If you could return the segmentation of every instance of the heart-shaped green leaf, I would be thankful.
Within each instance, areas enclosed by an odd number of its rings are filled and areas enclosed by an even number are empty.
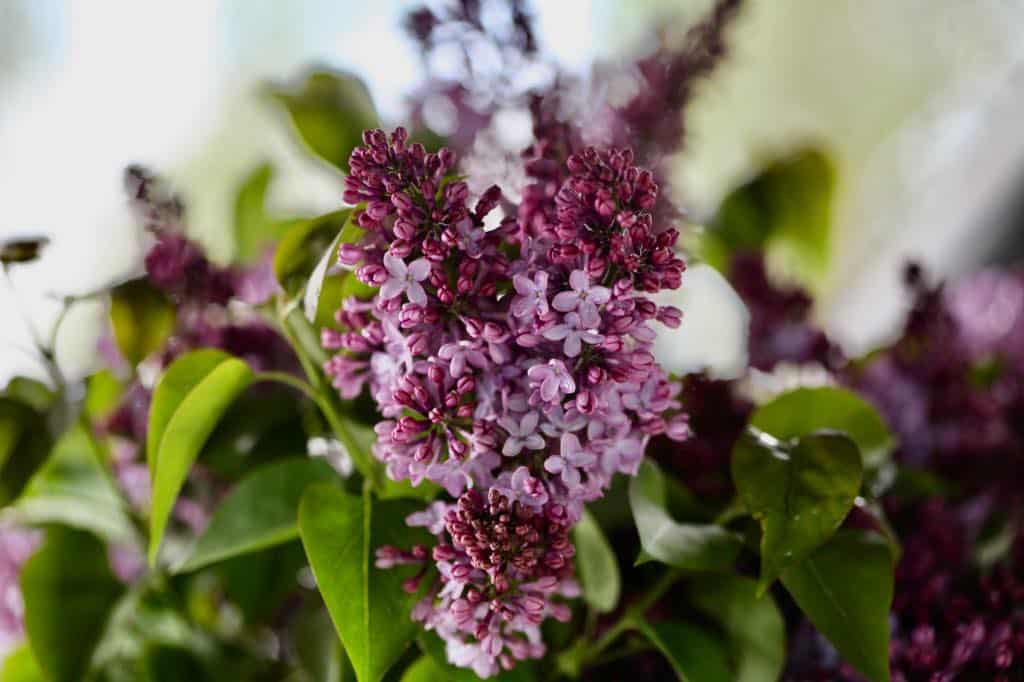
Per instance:
[[[735,679],[729,667],[727,650],[724,643],[718,635],[696,625],[683,621],[663,621],[652,624],[642,620],[637,627],[648,638],[669,661],[680,682],[731,682]]]
[[[732,458],[732,474],[741,501],[762,525],[760,592],[764,591],[785,567],[799,561],[828,539],[840,525],[852,506],[860,487],[862,473],[860,455],[854,442],[841,434],[823,432],[785,443],[763,434],[758,437],[746,435],[735,446]]]
[[[889,682],[889,612],[893,595],[893,571],[892,556],[885,540],[873,533],[853,530],[842,530],[805,560],[791,566],[782,573],[782,583],[813,624],[832,642],[843,657],[873,682]]]
[[[630,483],[629,500],[644,552],[658,561],[687,570],[699,571],[720,569],[730,565],[739,553],[741,542],[737,535],[717,525],[681,523],[672,518],[667,508],[668,482],[656,464],[646,459]]]
[[[190,469],[204,443],[230,404],[252,381],[253,373],[247,364],[219,350],[206,349],[193,352],[180,357],[167,369],[154,390],[147,436],[147,457],[153,482],[152,503],[150,513],[150,532],[149,563],[154,566],[170,513]]]
[[[602,530],[592,515],[585,510],[579,521],[573,528],[573,541],[576,548],[576,565],[583,591],[583,598],[596,612],[604,613],[612,611],[618,604],[621,585],[621,580],[617,560]]]
[[[93,651],[99,641],[108,618],[123,589],[109,569],[105,547],[92,534],[59,526],[50,529],[42,546],[22,568],[21,585],[25,607],[25,626],[33,653],[48,678],[54,682],[78,682],[85,679]]]
[[[802,437],[817,431],[828,430],[841,432],[854,441],[860,450],[865,471],[877,472],[889,462],[895,441],[882,417],[872,405],[854,392],[838,387],[798,388],[783,394],[758,408],[751,417],[750,424],[782,441]]]
[[[176,309],[164,293],[158,290],[145,279],[137,279],[118,286],[111,291],[110,319],[117,347],[127,362],[133,367],[160,348],[173,331],[176,324]]]
[[[374,556],[377,548],[387,544],[407,548],[418,543],[430,543],[429,535],[420,529],[407,527],[404,518],[420,507],[416,503],[398,500],[373,502],[368,494],[361,499],[328,485],[316,485],[309,488],[303,497],[299,510],[300,536],[319,588],[342,642],[360,682],[377,682],[397,660],[421,627],[410,618],[411,611],[418,597],[404,592],[402,582],[416,573],[417,566],[401,566],[386,570],[374,567]]]
[[[296,539],[299,535],[297,513],[302,494],[310,484],[337,479],[337,475],[327,462],[321,459],[293,458],[262,467],[243,479],[220,504],[214,512],[205,531],[177,572],[189,572],[232,557],[253,552]]]
[[[696,579],[688,588],[693,605],[716,621],[726,633],[729,656],[734,682],[759,682],[777,680],[781,675],[786,656],[785,623],[771,595],[757,596],[757,582],[747,578],[723,574]]]

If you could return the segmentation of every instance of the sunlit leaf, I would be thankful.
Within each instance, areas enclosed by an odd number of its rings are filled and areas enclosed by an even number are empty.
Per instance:
[[[5,682],[46,682],[46,679],[35,658],[29,646],[25,643],[9,653],[2,661],[0,668],[0,681]]]
[[[147,437],[147,454],[153,485],[150,525],[149,563],[154,565],[172,507],[201,448],[223,414],[234,400],[252,381],[253,373],[247,364],[219,350],[198,350],[180,357],[166,371],[154,390]]]
[[[121,354],[130,365],[134,366],[160,348],[173,331],[176,323],[176,309],[165,294],[151,285],[146,279],[137,279],[118,286],[111,291],[110,319],[116,343]]]

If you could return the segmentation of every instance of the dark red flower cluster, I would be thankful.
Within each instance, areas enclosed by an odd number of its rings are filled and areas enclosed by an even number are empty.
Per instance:
[[[445,526],[452,539],[452,548],[440,544],[434,551],[436,558],[454,558],[456,549],[468,555],[471,566],[489,574],[498,592],[507,592],[509,580],[533,580],[547,576],[565,578],[573,573],[574,548],[569,539],[569,520],[564,506],[548,502],[542,510],[534,510],[517,501],[511,501],[494,488],[489,491],[486,499],[476,488],[463,493],[458,502],[445,513]]]
[[[751,367],[768,372],[781,362],[802,364],[813,362],[827,368],[837,368],[842,360],[842,353],[810,319],[813,302],[809,293],[800,287],[780,285],[769,277],[762,253],[746,253],[735,256],[730,267],[730,281],[750,310],[749,356]]]
[[[891,619],[891,669],[893,682],[952,682],[956,680],[986,680],[1008,682],[1024,678],[1024,547],[1024,533],[1019,532],[1007,554],[987,569],[974,564],[970,549],[979,531],[979,512],[977,501],[955,507],[938,499],[930,499],[902,511],[892,510],[895,523],[904,531],[905,540],[902,557],[896,569],[895,595]],[[796,682],[862,682],[863,678],[841,661],[826,640],[809,628],[800,628],[794,638],[787,679]]]
[[[1024,364],[1017,355],[1024,346],[1024,279],[1020,274],[983,272],[952,287],[929,286],[919,268],[910,267],[906,279],[916,297],[901,337],[890,347],[872,356],[869,362],[846,372],[846,381],[873,400],[897,432],[901,444],[896,456],[907,465],[929,468],[957,483],[963,495],[997,490],[1005,497],[1020,500],[1019,472],[1024,470]]]

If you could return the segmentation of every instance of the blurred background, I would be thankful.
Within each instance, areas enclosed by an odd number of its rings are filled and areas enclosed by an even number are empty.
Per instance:
[[[277,170],[268,203],[278,213],[327,211],[341,202],[340,176],[302,150],[262,84],[291,81],[312,64],[348,70],[364,78],[385,121],[403,120],[408,97],[424,74],[416,49],[400,26],[411,3],[391,0],[369,3],[328,0],[183,0],[174,3],[132,0],[0,0],[0,239],[44,233],[53,240],[40,262],[13,272],[17,302],[6,283],[0,291],[0,384],[15,372],[33,373],[30,335],[15,306],[19,300],[39,332],[55,312],[54,296],[86,293],[137,269],[143,243],[123,195],[121,176],[125,165],[139,161],[167,175],[188,199],[191,228],[215,257],[227,258],[231,250],[231,223],[237,188],[254,167],[269,160]],[[797,0],[750,0],[730,33],[731,57],[703,84],[687,113],[688,145],[673,163],[678,191],[695,223],[713,214],[727,192],[774,158],[808,143],[828,152],[836,171],[830,256],[810,284],[818,295],[817,317],[851,353],[863,352],[895,332],[904,305],[899,274],[908,258],[920,260],[937,276],[954,277],[991,263],[1019,261],[1024,243],[1024,50],[1024,3],[1013,0],[835,0],[824,4]],[[585,77],[594,62],[613,63],[643,52],[652,26],[687,25],[711,5],[703,0],[534,0],[541,45],[568,72]],[[78,305],[58,344],[58,356],[71,373],[88,371],[95,347],[82,341],[99,318],[96,305]]]

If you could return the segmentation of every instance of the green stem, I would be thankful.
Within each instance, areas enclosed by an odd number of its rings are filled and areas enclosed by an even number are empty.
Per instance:
[[[373,463],[360,455],[363,448],[342,419],[334,401],[334,395],[330,383],[325,380],[318,365],[318,361],[322,364],[323,358],[314,359],[311,355],[316,339],[310,337],[313,333],[308,327],[308,322],[301,311],[282,302],[278,303],[278,326],[293,348],[308,379],[308,383],[290,377],[286,383],[299,388],[295,381],[302,384],[301,390],[314,401],[335,435],[348,451],[357,469],[376,488],[380,488],[379,472],[374,470]],[[268,380],[282,380],[280,373],[268,373]],[[296,320],[295,329],[290,320]]]
[[[301,392],[315,402],[319,402],[319,397],[311,385],[299,378],[285,372],[273,371],[264,371],[260,372],[256,372],[254,377],[255,381],[269,381],[289,386]]]
[[[635,604],[631,605],[615,623],[592,645],[584,649],[579,659],[581,669],[587,665],[595,662],[606,649],[624,633],[631,630],[637,629],[639,623],[643,621],[646,611],[663,596],[682,575],[680,570],[673,568],[669,568],[650,589]]]
[[[94,431],[92,424],[85,412],[81,411],[78,416],[78,422],[89,443],[97,464],[108,485],[117,496],[121,506],[138,534],[138,538],[142,546],[146,546],[148,535],[148,530],[145,522],[137,513],[126,496],[124,491],[109,468],[109,458],[107,448]]]

